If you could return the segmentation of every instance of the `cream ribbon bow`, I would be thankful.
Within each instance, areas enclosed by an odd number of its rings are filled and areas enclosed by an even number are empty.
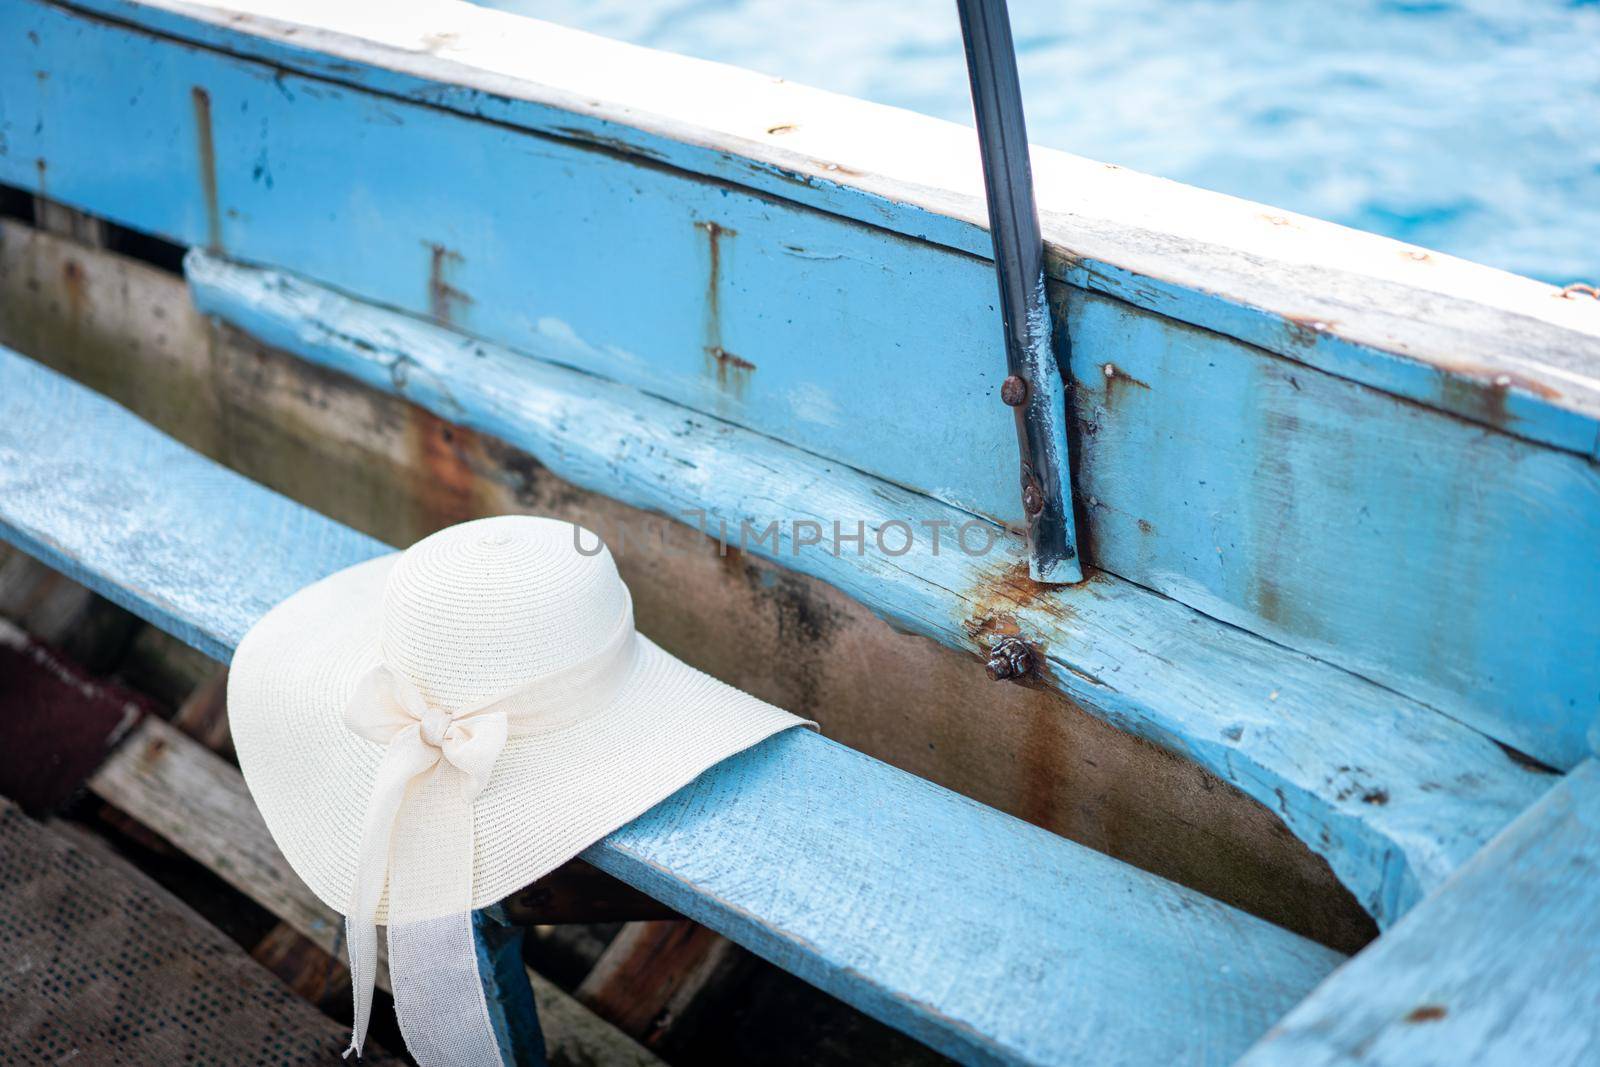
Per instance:
[[[377,959],[376,915],[387,883],[390,889],[390,923],[394,926],[402,909],[437,900],[433,909],[452,914],[470,909],[471,884],[472,802],[487,784],[510,730],[503,698],[454,714],[430,706],[418,688],[402,674],[381,664],[363,678],[346,710],[345,721],[351,732],[386,747],[368,805],[347,927],[355,1006],[352,1044],[346,1053],[360,1054],[370,1018]],[[442,848],[457,855],[437,857],[443,861],[431,886],[415,879],[387,877],[395,823],[413,783],[424,786],[431,771],[435,777],[428,804],[429,823]],[[403,893],[401,885],[415,886],[419,893]]]
[[[454,1037],[447,1046],[430,1041],[442,1032],[468,1030],[485,1057],[494,1046],[475,968],[470,929],[473,882],[473,802],[488,783],[508,737],[559,729],[606,708],[629,672],[635,644],[631,597],[611,638],[585,660],[532,679],[509,692],[453,712],[432,707],[411,679],[382,663],[363,676],[345,710],[345,724],[355,734],[386,747],[369,800],[346,925],[355,1008],[351,1051],[359,1057],[370,1019],[377,960],[376,916],[387,887],[391,975],[401,1027],[413,1055],[422,1063],[477,1061],[463,1050],[466,1039]],[[436,995],[440,985],[468,990],[449,1004],[407,1002]],[[448,982],[429,982],[428,976],[452,968],[457,972]],[[422,946],[408,951],[402,960],[401,944]]]

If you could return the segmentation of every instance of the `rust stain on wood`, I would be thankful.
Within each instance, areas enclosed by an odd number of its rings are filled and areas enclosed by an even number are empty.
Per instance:
[[[739,397],[743,395],[749,372],[756,369],[754,364],[719,347],[707,347],[706,352],[710,369],[718,384],[719,389],[730,391]]]
[[[712,221],[701,221],[694,224],[707,235],[708,263],[706,299],[705,364],[707,374],[715,380],[719,391],[738,399],[743,398],[751,374],[756,368],[755,364],[729,351],[723,346],[721,316],[722,238],[736,236],[737,232]]]
[[[478,437],[473,431],[459,427],[422,408],[413,406],[407,408],[407,441],[412,460],[409,467],[419,530],[428,532],[487,514],[484,479],[480,477],[482,448]]]
[[[473,299],[469,294],[452,283],[451,276],[463,261],[461,254],[440,243],[423,242],[429,253],[429,263],[427,287],[427,302],[430,316],[437,322],[448,325],[453,323],[457,305],[463,309],[473,303]]]
[[[75,325],[84,322],[88,308],[89,300],[87,277],[82,265],[76,259],[68,259],[62,265],[62,281],[71,322]]]
[[[1106,362],[1101,369],[1105,381],[1104,394],[1104,407],[1108,410],[1114,410],[1118,405],[1118,398],[1126,388],[1135,388],[1148,392],[1152,390],[1149,384],[1133,376],[1111,362]]]
[[[1048,646],[1036,632],[1025,632],[1019,619],[1023,616],[1048,623],[1068,622],[1074,615],[1056,587],[1035,582],[1029,577],[1027,562],[1007,559],[984,572],[962,598],[968,609],[960,624],[980,653],[986,656],[997,640],[1006,637],[1020,637],[1027,642],[1033,654],[1033,668],[1030,676],[1016,680],[1025,685],[1035,685],[1049,677]]]
[[[1546,400],[1558,400],[1562,395],[1559,390],[1523,375],[1476,366],[1456,365],[1444,368],[1440,386],[1440,402],[1447,414],[1454,414],[1504,430],[1512,429],[1517,420],[1508,407],[1510,393],[1515,390]]]
[[[207,248],[213,251],[221,251],[223,247],[211,103],[209,92],[196,85],[191,92],[195,122],[198,175],[206,211],[207,227]]]
[[[1067,728],[1065,699],[1053,694],[1036,692],[1021,700],[1018,712],[1026,717],[1021,745],[1019,782],[1020,792],[1015,799],[1013,814],[1031,823],[1057,832],[1062,819],[1060,809],[1063,791],[1063,779],[1075,756],[1072,736]]]

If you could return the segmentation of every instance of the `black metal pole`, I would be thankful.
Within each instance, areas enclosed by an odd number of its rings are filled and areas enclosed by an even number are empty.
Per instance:
[[[1074,583],[1082,578],[1076,552],[1066,434],[1066,383],[1053,349],[1051,315],[1045,292],[1044,251],[1037,213],[1014,47],[1005,0],[957,0],[974,102],[998,281],[1008,369],[1000,396],[1014,411],[1020,457],[1020,487],[1028,528],[1031,576],[1039,582]]]

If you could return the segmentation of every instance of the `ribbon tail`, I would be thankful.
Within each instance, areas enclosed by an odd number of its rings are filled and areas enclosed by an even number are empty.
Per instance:
[[[376,916],[389,873],[389,857],[393,826],[411,780],[438,762],[438,752],[422,743],[416,727],[409,727],[392,737],[375,780],[369,801],[346,925],[354,1007],[351,1044],[343,1055],[360,1057],[368,1031],[376,976],[377,948]]]
[[[469,775],[447,759],[435,773],[413,783],[406,799],[405,825],[410,828],[412,810],[428,813],[426,832],[401,834],[394,842],[389,888],[390,922],[388,932],[390,969],[397,1019],[408,1049],[421,1067],[502,1067],[504,1060],[488,1011],[471,919],[474,846],[472,804],[467,800]]]
[[[346,922],[347,950],[349,955],[354,1007],[351,1043],[340,1058],[349,1058],[353,1053],[359,1061],[362,1054],[364,1041],[369,1027],[375,981],[377,936],[375,924],[358,922],[348,916]]]

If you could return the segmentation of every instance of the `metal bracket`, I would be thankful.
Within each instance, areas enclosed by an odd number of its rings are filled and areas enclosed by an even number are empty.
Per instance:
[[[1045,290],[1044,249],[1037,213],[1015,55],[1005,0],[957,0],[974,102],[1000,296],[1008,372],[1000,391],[1002,400],[1013,409],[1018,441],[1020,493],[1027,522],[1030,576],[1039,583],[1066,584],[1083,580],[1076,544],[1067,435],[1067,385],[1054,348],[1052,318]]]

